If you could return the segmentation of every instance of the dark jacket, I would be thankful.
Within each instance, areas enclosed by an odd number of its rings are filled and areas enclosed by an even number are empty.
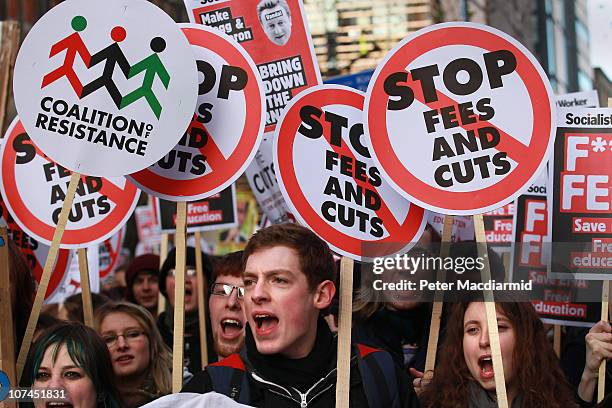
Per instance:
[[[312,408],[329,408],[335,405],[337,339],[331,333],[324,322],[319,324],[314,348],[308,356],[302,359],[292,360],[276,355],[265,356],[258,353],[251,333],[247,325],[246,343],[240,355],[232,355],[218,364],[225,362],[237,368],[241,363],[245,371],[248,384],[249,399],[248,404],[256,407],[275,408],[291,407]],[[350,392],[350,408],[369,407],[358,364],[358,357],[354,347],[351,359]],[[397,379],[397,389],[400,401],[400,407],[418,407],[419,403],[411,383],[407,375],[390,363],[391,370]],[[199,372],[181,391],[203,393],[213,391],[224,392],[215,388],[208,371]]]
[[[184,365],[190,373],[198,373],[202,368],[200,350],[200,343],[198,315],[185,315],[184,338],[184,347],[183,351]],[[157,321],[157,326],[164,342],[172,351],[173,347],[173,319],[171,313],[167,310],[159,315]],[[212,335],[211,330],[207,330],[208,362],[217,361],[217,356],[214,350]],[[210,322],[207,315],[207,324],[210,328]]]
[[[400,367],[407,369],[412,367],[420,371],[424,370],[429,332],[431,309],[429,304],[421,304],[415,310],[403,311],[394,311],[383,308],[377,311],[366,320],[356,320],[352,330],[352,342],[364,344],[383,349],[390,353],[395,363]],[[404,361],[403,344],[410,344],[415,345],[417,349],[413,358],[407,365]]]

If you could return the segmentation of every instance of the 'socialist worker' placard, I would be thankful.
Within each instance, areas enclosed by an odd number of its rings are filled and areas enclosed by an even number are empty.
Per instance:
[[[513,220],[513,241],[515,245],[511,263],[511,281],[518,282],[524,280],[533,282],[533,289],[530,293],[532,304],[539,315],[546,323],[573,326],[590,327],[599,320],[600,315],[599,304],[595,302],[578,302],[578,295],[588,291],[601,295],[601,283],[582,280],[569,279],[565,280],[554,279],[547,276],[547,265],[550,260],[550,236],[548,232],[547,181],[548,172],[542,172],[535,183],[529,187],[526,193],[519,196],[515,202],[515,214]]]
[[[35,146],[17,117],[8,129],[0,154],[1,166],[1,191],[5,204],[18,225],[31,236],[48,245],[51,244],[71,176],[71,172],[48,158]],[[140,191],[123,177],[112,177],[82,176],[79,183],[60,247],[73,249],[86,247],[103,241],[113,235],[127,220],[132,213],[137,203]]]
[[[347,87],[336,85],[321,85],[302,92],[288,106],[276,131],[274,150],[274,163],[281,190],[297,219],[322,237],[338,253],[359,260],[392,254],[408,250],[421,235],[426,223],[426,213],[422,208],[408,202],[389,186],[372,160],[369,148],[364,144],[363,123],[363,110],[364,94]]]
[[[266,105],[266,132],[273,130],[284,108],[296,94],[307,88],[322,83],[317,61],[301,0],[260,0],[246,1],[242,0],[218,1],[184,0],[189,16],[190,22],[210,26],[232,37],[243,46],[256,63],[264,86]]]
[[[208,197],[225,189],[242,174],[256,153],[263,132],[265,105],[262,85],[253,61],[240,45],[227,36],[211,28],[193,24],[182,24],[182,29],[192,48],[200,78],[197,105],[190,125],[177,145],[172,150],[150,167],[130,176],[133,181],[146,192],[170,201],[191,201]]]
[[[530,185],[545,163],[554,138],[554,101],[550,85],[543,70],[530,52],[513,38],[493,28],[472,23],[449,23],[427,27],[407,37],[390,52],[376,70],[368,88],[365,106],[366,133],[371,140],[373,158],[391,184],[408,199],[436,212],[458,215],[471,215],[495,209],[509,202]]]
[[[191,120],[197,96],[197,75],[194,58],[188,43],[172,19],[154,5],[144,0],[116,0],[94,1],[69,0],[59,4],[43,15],[31,30],[21,46],[15,66],[14,89],[16,107],[26,129],[40,149],[58,163],[71,170],[94,176],[119,176],[135,172],[152,164],[174,147]]]
[[[608,280],[612,279],[612,211],[612,109],[576,109],[558,110],[558,128],[550,175],[553,188],[548,192],[552,213],[549,222],[549,229],[552,233],[552,275],[559,278],[574,277],[581,279]]]
[[[40,243],[23,231],[15,221],[7,210],[0,196],[0,225],[7,228],[8,237],[17,245],[24,256],[26,260],[34,278],[39,282],[43,272],[43,266],[48,254],[50,247]],[[52,298],[56,292],[69,268],[71,261],[72,254],[71,250],[65,249],[60,249],[58,255],[55,265],[53,267],[48,289],[45,296],[45,300]]]

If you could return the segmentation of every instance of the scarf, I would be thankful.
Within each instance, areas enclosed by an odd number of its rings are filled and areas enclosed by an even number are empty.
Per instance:
[[[286,387],[293,387],[303,392],[307,390],[317,381],[327,375],[331,367],[335,366],[336,348],[332,334],[325,320],[319,317],[317,328],[317,334],[313,348],[306,357],[299,359],[289,359],[279,354],[267,355],[260,354],[257,350],[256,344],[249,325],[246,326],[245,344],[248,358],[257,373],[265,379]]]
[[[490,393],[484,389],[477,383],[473,381],[470,381],[468,390],[469,394],[469,408],[497,408],[496,393]],[[512,404],[511,408],[522,408],[522,395],[518,394],[515,398]]]

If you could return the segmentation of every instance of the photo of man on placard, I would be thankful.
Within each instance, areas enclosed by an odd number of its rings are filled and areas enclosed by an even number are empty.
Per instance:
[[[269,39],[277,45],[282,46],[287,43],[291,35],[291,14],[286,0],[262,0],[258,3],[257,10],[258,17],[264,31]]]

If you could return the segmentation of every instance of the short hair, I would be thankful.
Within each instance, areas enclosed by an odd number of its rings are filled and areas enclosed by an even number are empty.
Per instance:
[[[241,271],[244,271],[248,257],[257,251],[279,246],[284,246],[294,250],[298,256],[298,260],[301,271],[305,274],[311,291],[315,290],[318,284],[326,280],[335,281],[335,265],[332,253],[327,243],[310,230],[304,227],[294,224],[277,224],[262,229],[255,233],[248,242],[243,252],[242,265]]]
[[[229,253],[217,258],[213,265],[213,271],[212,282],[215,282],[219,277],[226,276],[241,277],[242,269],[242,265],[243,251],[237,251],[235,252]]]
[[[96,408],[121,408],[122,404],[116,384],[111,359],[107,346],[94,330],[78,322],[62,322],[44,331],[31,348],[26,365],[26,386],[31,387],[34,383],[45,353],[49,348],[53,347],[52,353],[53,361],[57,359],[60,347],[65,344],[69,356],[76,365],[82,369],[91,380],[95,388],[97,396]]]
[[[145,332],[149,340],[149,352],[150,360],[148,368],[147,379],[153,380],[155,398],[172,393],[171,375],[172,365],[172,359],[170,351],[165,344],[157,327],[154,319],[150,312],[142,306],[127,302],[108,302],[97,310],[95,316],[95,327],[98,333],[100,333],[103,320],[112,313],[123,313],[135,319]]]
[[[289,17],[291,17],[290,9],[286,0],[261,0],[257,6],[257,13],[260,23],[262,23],[261,15],[265,9],[271,9],[277,6],[283,7],[286,11]]]

